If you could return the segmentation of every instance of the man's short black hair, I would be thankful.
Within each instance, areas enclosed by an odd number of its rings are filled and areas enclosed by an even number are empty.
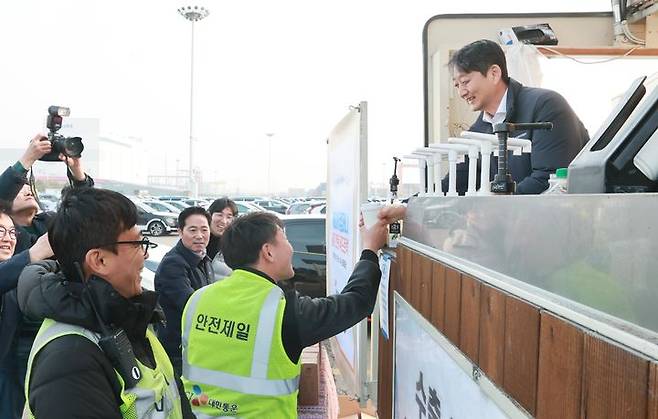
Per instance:
[[[285,227],[282,222],[276,215],[262,211],[247,214],[240,217],[233,221],[226,229],[222,237],[221,248],[225,263],[233,269],[250,266],[258,260],[260,250],[264,244],[273,242],[279,228]]]
[[[212,224],[211,223],[211,219],[210,215],[207,210],[202,207],[197,206],[193,206],[184,209],[178,216],[178,228],[182,230],[186,224],[187,218],[193,215],[203,215],[208,221],[208,225]]]
[[[507,68],[505,55],[498,43],[487,39],[482,39],[471,43],[463,47],[453,54],[449,61],[448,66],[451,70],[457,69],[459,71],[467,73],[476,71],[485,76],[493,64],[500,66],[502,79],[505,83],[509,83],[509,77]]]
[[[12,202],[4,200],[0,200],[0,214],[3,214],[10,215],[11,213]]]
[[[81,280],[73,262],[78,262],[82,268],[87,251],[118,241],[118,235],[136,226],[137,218],[135,205],[126,197],[119,193],[109,190],[87,187],[79,187],[68,190],[63,196],[58,210],[51,222],[48,231],[50,243],[55,256],[69,280]],[[104,247],[116,253],[116,246],[106,246]]]
[[[223,197],[217,199],[209,206],[208,211],[211,215],[216,212],[222,212],[226,207],[230,208],[232,213],[234,217],[238,215],[238,210],[237,206],[234,201],[227,197]]]

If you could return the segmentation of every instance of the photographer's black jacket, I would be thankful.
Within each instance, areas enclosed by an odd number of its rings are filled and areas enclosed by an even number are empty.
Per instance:
[[[23,320],[17,303],[16,290],[12,289],[2,294],[0,321],[0,360],[7,356],[17,334],[20,329]],[[17,234],[17,241],[15,252],[17,254],[31,247],[39,237],[47,232],[48,224],[54,213],[50,212],[43,212],[36,215],[28,228],[21,226],[16,226]],[[16,197],[24,185],[28,183],[25,171],[21,171],[14,166],[9,166],[0,176],[0,199],[11,203]],[[73,187],[94,187],[94,180],[87,174],[84,181],[74,180],[68,170],[66,170]]]
[[[52,212],[41,212],[34,217],[31,228],[27,228],[20,226],[16,226],[17,232],[17,242],[15,254],[31,247],[39,237],[47,232],[48,223],[53,214]],[[27,175],[27,171],[20,171],[15,165],[7,168],[0,176],[0,200],[12,203],[24,185],[28,183]],[[94,187],[94,181],[92,177],[85,173],[85,179],[81,181],[75,180],[67,169],[67,176],[70,182],[73,187]]]
[[[146,335],[147,325],[162,321],[164,317],[154,292],[145,290],[141,295],[128,299],[119,295],[110,284],[102,279],[93,277],[85,288],[80,282],[70,281],[60,272],[56,261],[43,261],[31,265],[24,270],[19,280],[18,296],[21,309],[30,317],[42,319],[46,317],[58,321],[80,326],[99,333],[100,327],[88,301],[92,294],[100,316],[106,324],[124,329],[140,362],[152,368],[155,364],[154,356]],[[120,419],[121,387],[111,363],[97,345],[82,336],[66,335],[52,341],[42,349],[33,362],[28,401],[35,417],[70,418],[79,417],[105,419]],[[177,378],[184,418],[193,418],[182,384]]]

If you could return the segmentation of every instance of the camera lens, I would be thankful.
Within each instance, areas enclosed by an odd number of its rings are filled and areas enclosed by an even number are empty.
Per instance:
[[[68,137],[63,139],[63,148],[62,152],[66,155],[70,157],[79,157],[84,149],[84,145],[83,145],[81,137]]]

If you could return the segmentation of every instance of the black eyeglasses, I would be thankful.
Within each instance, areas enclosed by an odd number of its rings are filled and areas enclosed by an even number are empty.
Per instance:
[[[147,254],[149,249],[157,248],[158,244],[150,241],[148,237],[145,237],[140,240],[132,241],[119,241],[111,243],[106,244],[98,247],[107,247],[121,244],[125,244],[140,245],[143,251],[145,257]]]
[[[2,239],[8,234],[10,239],[11,239],[15,240],[17,236],[16,235],[16,229],[13,228],[9,229],[8,229],[4,227],[0,227],[0,239]]]

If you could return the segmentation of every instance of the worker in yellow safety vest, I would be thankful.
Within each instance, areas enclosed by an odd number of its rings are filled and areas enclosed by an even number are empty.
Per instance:
[[[149,249],[156,246],[143,236],[137,224],[137,209],[129,199],[117,192],[91,188],[75,188],[64,196],[49,228],[48,237],[57,261],[46,261],[26,267],[19,279],[18,298],[20,307],[27,316],[38,319],[45,318],[30,352],[25,383],[27,409],[33,418],[69,418],[82,417],[110,419],[176,419],[193,417],[180,379],[176,377],[170,360],[151,328],[153,323],[164,320],[154,291],[141,290],[141,273]]]
[[[345,330],[364,318],[373,310],[381,274],[376,253],[385,243],[387,232],[385,221],[378,221],[372,228],[362,230],[363,252],[341,294],[320,298],[312,298],[300,295],[289,280],[294,276],[292,265],[293,248],[286,237],[282,222],[275,214],[256,212],[239,217],[225,230],[222,240],[222,251],[225,261],[234,271],[229,277],[196,291],[190,298],[183,313],[182,326],[183,384],[197,418],[221,417],[260,418],[297,418],[297,397],[302,349]]]

